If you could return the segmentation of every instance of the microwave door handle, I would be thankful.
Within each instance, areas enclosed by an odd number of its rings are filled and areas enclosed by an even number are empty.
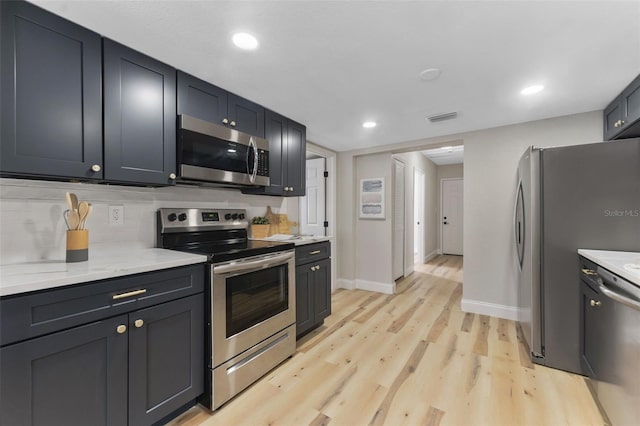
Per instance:
[[[249,147],[253,149],[253,154],[254,158],[253,165],[253,170],[249,170],[249,157],[251,154],[251,149],[248,150],[247,157],[247,171],[250,176],[251,183],[254,183],[257,175],[258,165],[258,157],[259,159],[258,153],[257,146],[255,142],[253,136],[249,142]]]
[[[287,254],[276,256],[269,256],[258,260],[242,262],[238,262],[219,266],[214,266],[213,270],[215,275],[243,272],[248,272],[254,270],[262,269],[282,264],[293,258],[293,253],[285,253]]]

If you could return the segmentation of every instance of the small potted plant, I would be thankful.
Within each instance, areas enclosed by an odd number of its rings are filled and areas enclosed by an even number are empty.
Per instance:
[[[251,222],[251,226],[252,238],[257,239],[264,238],[268,236],[270,224],[269,226],[269,220],[265,217],[253,217]]]

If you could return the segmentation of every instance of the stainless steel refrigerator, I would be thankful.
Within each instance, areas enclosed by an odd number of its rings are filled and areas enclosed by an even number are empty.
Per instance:
[[[580,286],[578,248],[626,251],[640,251],[640,138],[617,141],[542,149],[531,147],[524,154],[519,162],[514,224],[515,246],[518,271],[519,320],[534,362],[558,369],[584,374],[580,362],[580,328],[579,324]]]

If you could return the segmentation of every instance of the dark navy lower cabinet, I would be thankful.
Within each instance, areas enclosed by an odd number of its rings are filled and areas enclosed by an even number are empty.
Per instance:
[[[323,324],[325,318],[331,314],[331,273],[330,242],[326,242],[297,246],[296,248],[296,336],[299,338]]]
[[[186,298],[141,310],[129,315],[130,322],[129,337],[129,425],[142,425],[153,424],[200,395],[204,390],[204,349],[203,345],[204,327],[204,304],[203,293]]]
[[[0,409],[0,426],[22,425],[77,426],[92,425],[127,425],[127,375],[128,337],[126,332],[118,333],[118,327],[127,325],[127,316],[123,315],[8,346],[0,349],[1,398]]]
[[[0,300],[4,330],[14,326],[20,329],[24,318],[12,308],[18,306],[28,310],[27,316],[34,322],[50,322],[52,318],[92,318],[87,324],[53,321],[57,329],[47,329],[47,334],[30,337],[24,332],[16,334],[0,348],[0,426],[30,425],[65,426],[151,425],[166,420],[167,416],[192,404],[204,390],[204,272],[203,265],[194,265],[85,284],[69,288],[8,297]],[[104,291],[116,302],[110,305],[104,303]],[[46,305],[43,299],[48,297],[52,303]],[[169,300],[170,293],[179,296]],[[136,296],[144,288],[144,293]]]
[[[157,185],[170,185],[175,183],[176,165],[176,70],[172,67],[134,50],[108,39],[104,39],[103,45],[104,65],[104,135],[105,179],[110,181]]]
[[[0,141],[0,173],[10,176],[43,177],[90,180],[103,178],[102,131],[102,52],[100,35],[24,1],[1,1],[0,6],[1,61],[0,84],[1,88]]]

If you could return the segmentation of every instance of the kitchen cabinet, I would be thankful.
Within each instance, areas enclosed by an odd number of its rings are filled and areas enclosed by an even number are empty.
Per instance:
[[[155,185],[169,185],[175,183],[176,173],[176,70],[172,67],[134,50],[108,39],[103,39],[104,77],[104,135],[105,179],[111,181]]]
[[[100,35],[28,3],[20,1],[4,1],[0,3],[1,27],[1,111],[0,174],[12,176],[45,176],[57,178],[92,180],[103,178],[102,133],[102,99],[101,94],[102,56]]]
[[[640,137],[640,75],[638,75],[603,111],[604,140],[608,140],[626,138]]]
[[[329,241],[305,245],[296,247],[296,337],[300,337],[323,324],[324,320],[331,312],[331,275],[330,244]]]
[[[238,96],[214,85],[178,70],[178,79],[177,110],[178,114],[185,114],[213,123],[226,126],[259,137],[264,137],[265,131],[264,125],[265,111],[263,107],[253,102]]]
[[[0,425],[27,424],[70,425],[143,425],[156,423],[177,410],[192,403],[204,390],[204,266],[198,265],[85,284],[68,288],[0,299],[3,330],[14,329],[13,333],[3,339],[3,345],[0,349],[0,390],[2,394],[0,405]]]
[[[269,143],[269,159],[270,187],[244,189],[242,193],[284,196],[304,196],[306,191],[306,127],[298,123],[272,111],[266,109],[265,118],[265,136]]]

